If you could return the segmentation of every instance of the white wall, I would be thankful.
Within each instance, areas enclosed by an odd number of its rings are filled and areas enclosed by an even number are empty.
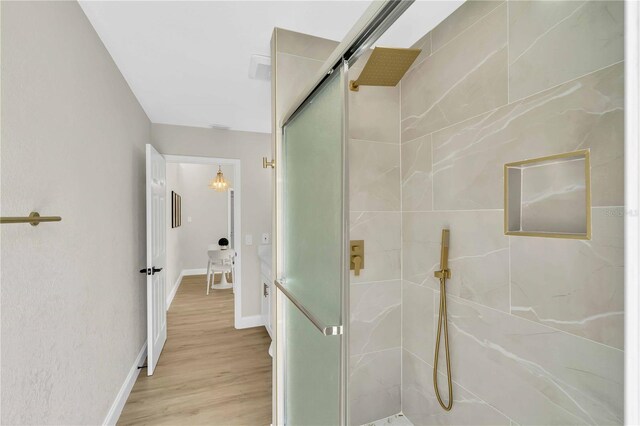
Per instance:
[[[1,216],[27,215],[33,208],[46,215],[61,215],[63,222],[42,224],[35,228],[25,224],[1,225],[1,340],[1,424],[101,424],[145,340],[145,277],[137,271],[145,265],[145,143],[149,142],[150,122],[85,16],[76,2],[2,2],[1,24],[2,86]]]
[[[242,192],[241,196],[242,214],[241,218],[242,228],[242,317],[260,315],[261,305],[260,261],[257,252],[257,247],[260,242],[261,233],[271,233],[271,181],[272,169],[262,169],[262,156],[270,156],[270,134],[222,130],[158,124],[152,124],[151,129],[152,143],[162,154],[197,156],[237,159],[241,159],[241,170]],[[253,235],[253,243],[250,247],[244,244],[244,237],[247,233]],[[183,227],[187,218],[183,215]],[[183,198],[183,210],[185,204]]]
[[[180,242],[182,233],[184,227],[171,228],[171,216],[172,212],[171,199],[171,190],[181,194],[182,192],[180,166],[178,163],[166,163],[167,201],[166,206],[166,239],[167,243],[166,248],[166,278],[167,295],[171,296],[175,288],[181,272],[184,269],[180,255]]]
[[[207,249],[210,244],[216,244],[220,238],[225,237],[229,239],[228,232],[228,192],[217,192],[207,187],[210,180],[215,177],[217,167],[199,164],[180,164],[181,183],[182,209],[182,222],[183,234],[180,244],[180,255],[184,269],[199,269],[206,268],[207,262]],[[226,165],[221,167],[226,180],[230,180],[231,185],[234,181],[234,166]]]

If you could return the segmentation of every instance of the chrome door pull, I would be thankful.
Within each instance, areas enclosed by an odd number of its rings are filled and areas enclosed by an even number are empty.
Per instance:
[[[326,325],[316,317],[300,302],[296,299],[294,295],[285,288],[281,280],[275,280],[274,282],[277,287],[287,298],[290,301],[297,307],[306,318],[310,320],[319,331],[325,336],[339,335],[343,334],[343,325]]]

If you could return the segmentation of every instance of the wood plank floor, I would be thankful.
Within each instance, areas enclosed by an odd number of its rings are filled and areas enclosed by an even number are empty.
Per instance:
[[[184,278],[168,312],[168,338],[153,376],[146,376],[146,369],[141,372],[128,399],[118,423],[122,425],[158,424],[185,425],[207,424],[212,425],[269,425],[271,421],[271,358],[268,353],[270,338],[264,327],[239,330],[234,329],[234,311],[232,290],[216,290],[206,296],[205,276],[189,276]]]

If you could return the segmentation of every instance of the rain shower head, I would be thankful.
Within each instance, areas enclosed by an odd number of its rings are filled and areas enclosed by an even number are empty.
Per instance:
[[[376,47],[373,51],[363,70],[357,80],[352,80],[349,86],[352,91],[358,91],[360,85],[373,86],[383,86],[392,87],[396,86],[421,52],[421,49],[388,48]]]

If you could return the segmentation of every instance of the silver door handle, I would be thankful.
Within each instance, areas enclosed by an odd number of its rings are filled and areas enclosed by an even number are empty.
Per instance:
[[[293,294],[286,289],[279,279],[274,281],[277,288],[304,314],[306,318],[310,320],[319,331],[325,336],[342,335],[343,331],[343,325],[326,325],[311,313],[302,303],[297,300]]]

